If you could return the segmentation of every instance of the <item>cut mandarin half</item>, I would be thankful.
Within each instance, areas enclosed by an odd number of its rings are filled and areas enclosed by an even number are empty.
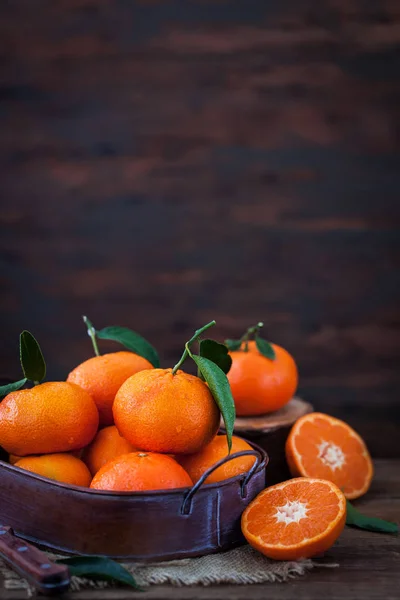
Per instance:
[[[243,512],[241,524],[243,534],[251,546],[270,558],[277,560],[296,560],[300,558],[308,558],[323,553],[332,546],[344,528],[346,516],[346,503],[345,496],[336,485],[329,481],[317,479],[296,478],[268,488],[259,494]]]
[[[373,468],[372,461],[365,444],[361,437],[348,425],[342,421],[324,414],[314,412],[301,417],[294,425],[288,437],[286,444],[286,457],[292,475],[297,476],[322,478],[334,482],[343,492],[348,499],[355,499],[366,493],[370,486],[373,475]]]

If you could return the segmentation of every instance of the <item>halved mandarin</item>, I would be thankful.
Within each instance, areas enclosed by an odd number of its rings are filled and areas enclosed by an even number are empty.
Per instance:
[[[270,558],[277,560],[296,560],[300,558],[308,558],[323,553],[333,545],[344,528],[346,517],[346,500],[344,495],[336,485],[329,481],[306,478],[296,478],[270,487],[259,494],[244,511],[241,522],[242,532],[251,546]]]
[[[373,475],[373,464],[365,443],[359,435],[346,423],[340,420],[321,413],[314,412],[301,417],[294,425],[287,439],[286,446],[286,457],[292,475],[297,476],[322,478],[334,482],[344,493],[347,498],[354,499],[359,497],[366,493],[370,486]]]

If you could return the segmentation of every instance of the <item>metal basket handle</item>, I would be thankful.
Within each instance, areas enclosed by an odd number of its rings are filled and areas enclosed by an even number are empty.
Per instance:
[[[192,500],[196,493],[211,473],[224,464],[233,459],[244,456],[254,456],[257,458],[251,468],[241,482],[241,496],[242,498],[246,497],[246,489],[247,485],[262,462],[267,459],[267,455],[257,450],[252,449],[238,452],[226,456],[207,469],[199,479],[185,495],[181,508],[181,513],[186,515],[190,513]]]

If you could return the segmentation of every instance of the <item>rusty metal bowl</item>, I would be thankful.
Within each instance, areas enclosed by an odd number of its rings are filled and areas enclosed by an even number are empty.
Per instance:
[[[54,550],[74,554],[94,554],[123,559],[146,561],[178,559],[203,555],[229,549],[244,542],[240,525],[241,514],[245,508],[265,486],[266,481],[265,474],[268,461],[267,453],[254,443],[249,442],[253,449],[235,453],[213,465],[193,487],[164,491],[123,493],[94,490],[86,488],[66,485],[18,468],[0,460],[0,523],[12,527],[16,535]],[[245,474],[213,484],[204,483],[209,474],[228,460],[244,455],[254,455],[256,459],[251,469]]]

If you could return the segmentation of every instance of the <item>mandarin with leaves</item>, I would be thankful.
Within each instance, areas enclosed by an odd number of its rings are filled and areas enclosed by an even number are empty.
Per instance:
[[[298,383],[298,373],[297,366],[292,356],[283,348],[260,338],[258,332],[259,325],[253,328],[249,328],[248,333],[256,329],[256,336],[255,340],[244,339],[247,334],[237,341],[231,340],[225,341],[231,350],[230,354],[232,361],[232,365],[227,375],[231,388],[238,416],[255,416],[270,413],[280,409],[292,398],[296,391]]]
[[[138,373],[129,378],[117,392],[113,407],[114,420],[119,433],[134,446],[143,450],[171,454],[184,454],[197,452],[215,436],[219,428],[220,412],[208,387],[200,378],[179,370],[174,373],[172,369],[153,369]]]
[[[214,360],[194,354],[191,347],[204,331],[216,323],[213,321],[195,332],[194,336],[187,342],[181,358],[174,368],[148,370],[139,372],[128,379],[117,392],[113,406],[114,420],[120,434],[134,446],[143,450],[171,454],[188,454],[197,452],[215,436],[219,428],[221,410],[226,425],[228,446],[232,434],[234,419],[234,405],[228,381],[224,372],[216,363],[215,353],[217,344],[212,349]],[[193,359],[205,381],[180,369],[184,362],[189,357]],[[222,354],[226,354],[225,347]]]

